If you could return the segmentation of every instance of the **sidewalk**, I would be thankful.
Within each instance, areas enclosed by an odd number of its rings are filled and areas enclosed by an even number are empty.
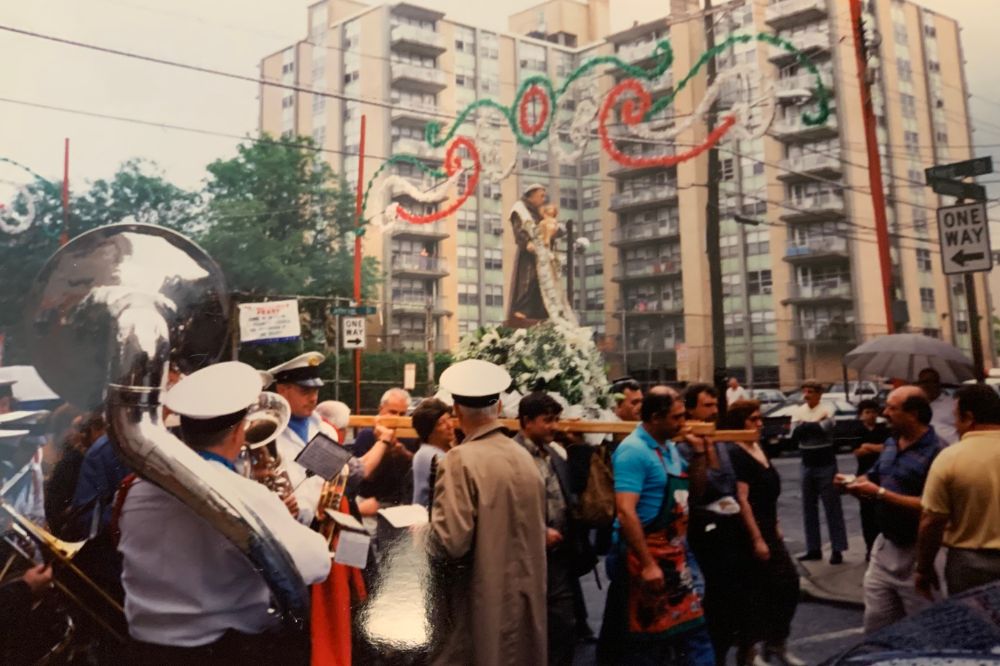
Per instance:
[[[806,596],[819,601],[840,603],[863,607],[863,594],[862,583],[867,564],[864,559],[865,543],[861,536],[849,537],[849,550],[844,553],[844,562],[838,566],[829,564],[829,547],[824,548],[824,560],[818,561],[799,562],[801,592]]]

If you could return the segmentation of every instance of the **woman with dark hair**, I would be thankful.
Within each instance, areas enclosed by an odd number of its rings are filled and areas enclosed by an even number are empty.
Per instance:
[[[747,664],[754,661],[754,642],[763,641],[762,651],[755,663],[784,664],[791,666],[804,666],[804,662],[789,653],[786,645],[799,594],[798,573],[784,544],[777,514],[777,504],[781,488],[779,476],[756,440],[751,442],[738,442],[731,445],[730,456],[736,477],[737,496],[747,539],[744,543],[748,553],[748,606],[745,610],[749,622],[737,655],[738,663]],[[762,430],[762,419],[759,400],[739,400],[730,405],[725,416],[719,425],[719,429]]]

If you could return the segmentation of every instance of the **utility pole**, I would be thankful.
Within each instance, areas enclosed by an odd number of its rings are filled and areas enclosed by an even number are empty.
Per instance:
[[[885,200],[875,118],[873,107],[870,83],[867,74],[867,47],[862,16],[862,0],[850,0],[851,19],[855,40],[855,50],[868,157],[868,174],[874,212],[876,234],[882,281],[882,287],[887,333],[892,334],[896,332],[892,309],[892,304],[895,296],[892,276]]]
[[[433,323],[433,309],[435,296],[430,296],[426,307],[425,328],[425,333],[427,356],[426,364],[427,366],[428,388],[428,394],[432,394],[435,378],[435,339]]]
[[[366,116],[362,113],[360,126],[358,171],[356,201],[356,223],[357,231],[355,239],[354,256],[354,273],[353,296],[356,304],[360,304],[362,291],[361,279],[362,275],[362,242],[361,227],[363,223],[362,216],[362,209],[364,186],[365,137],[366,133]],[[361,349],[354,349],[354,378],[355,400],[354,412],[359,415],[362,411],[361,396],[361,371],[362,367],[361,356]]]
[[[575,258],[575,244],[574,221],[570,219],[566,222],[567,237],[567,260],[566,264],[567,270],[567,298],[572,308],[575,301],[574,300],[574,288],[575,266],[574,262]]]
[[[719,183],[720,173],[719,152],[714,145],[708,152],[708,166],[706,220],[706,249],[709,272],[713,360],[714,368],[712,382],[717,388],[725,384],[726,346],[724,322],[720,241]],[[706,34],[706,50],[710,51],[715,47],[714,25],[711,0],[706,0],[704,23]],[[716,79],[716,63],[714,57],[707,60],[707,82],[710,87]],[[718,101],[715,101],[708,115],[708,134],[715,128]]]

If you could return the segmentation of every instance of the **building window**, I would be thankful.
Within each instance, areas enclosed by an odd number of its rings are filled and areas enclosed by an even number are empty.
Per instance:
[[[563,210],[578,210],[579,204],[577,197],[573,195],[560,195],[560,208]]]
[[[500,285],[485,285],[485,305],[488,307],[503,307],[503,287]]]
[[[577,168],[575,164],[560,164],[560,176],[565,177],[577,177]]]
[[[932,262],[930,250],[917,248],[916,251],[916,255],[917,267],[920,272],[932,272]]]
[[[924,34],[929,37],[936,37],[936,30],[935,26],[927,24],[929,25],[924,25]]]
[[[772,293],[772,275],[771,270],[762,270],[760,271],[752,271],[748,272],[748,287],[750,295],[768,295]]]
[[[909,60],[901,58],[897,58],[897,67],[900,80],[906,82],[912,82],[912,68]]]
[[[479,305],[479,299],[478,284],[460,284],[458,286],[458,302],[462,305]]]
[[[902,93],[900,96],[900,102],[903,116],[907,118],[916,118],[916,101],[913,95]]]
[[[459,246],[457,249],[458,263],[458,267],[461,268],[471,269],[478,268],[479,261],[478,260],[478,247]]]
[[[489,270],[502,270],[502,250],[498,249],[488,248],[484,250],[484,267]]]
[[[910,155],[915,156],[919,153],[919,136],[917,132],[909,131],[904,131],[904,141],[906,149]]]
[[[581,169],[581,175],[585,176],[598,173],[599,169],[599,158],[589,158],[582,162],[580,169]]]
[[[734,164],[734,160],[731,158],[720,160],[720,179],[723,181],[732,181],[735,175]]]
[[[940,65],[937,61],[929,60],[927,64],[928,71],[934,73],[940,73]]]
[[[934,292],[932,288],[920,288],[920,298],[922,311],[932,313],[936,311]]]
[[[345,73],[344,78],[344,84],[347,85],[359,79],[359,71],[353,71],[351,72]]]
[[[894,23],[893,28],[895,41],[899,44],[907,44],[908,38],[906,27],[904,24]]]

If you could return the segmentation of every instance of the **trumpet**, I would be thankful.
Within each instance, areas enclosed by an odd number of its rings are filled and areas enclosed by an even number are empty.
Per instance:
[[[291,414],[290,407],[286,399],[276,393],[265,391],[259,395],[257,403],[252,407],[245,418],[245,436],[248,465],[244,468],[247,476],[258,481],[277,494],[283,500],[291,494],[293,489],[289,476],[281,466],[282,460],[277,451],[276,439],[287,428]]]

